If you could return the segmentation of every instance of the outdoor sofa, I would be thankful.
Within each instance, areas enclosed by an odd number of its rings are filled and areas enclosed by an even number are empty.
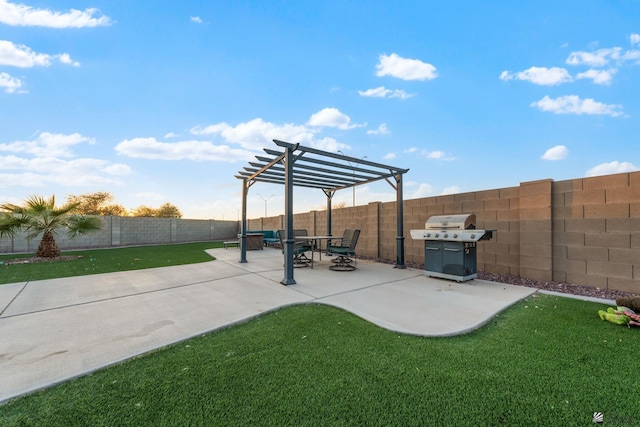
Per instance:
[[[278,246],[280,243],[277,230],[247,230],[246,233],[247,235],[252,234],[263,234],[263,244],[266,246]],[[237,237],[241,237],[240,232]]]

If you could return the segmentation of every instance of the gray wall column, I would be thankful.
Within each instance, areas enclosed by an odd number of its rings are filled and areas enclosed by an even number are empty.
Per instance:
[[[290,146],[285,149],[285,156],[284,158],[285,166],[285,239],[283,239],[284,251],[284,277],[281,283],[285,285],[297,284],[294,278],[294,246],[295,242],[293,228],[293,150]]]
[[[241,257],[239,263],[247,263],[246,254],[246,244],[247,206],[246,207],[247,201],[248,183],[246,178],[242,180],[242,211],[241,228],[240,253]]]
[[[397,221],[396,252],[396,261],[395,268],[404,269],[406,268],[404,260],[404,246],[405,242],[403,221],[404,223],[403,195],[402,174],[396,175],[397,209]]]

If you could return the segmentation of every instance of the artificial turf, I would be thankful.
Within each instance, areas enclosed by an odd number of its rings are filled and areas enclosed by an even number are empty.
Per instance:
[[[603,412],[605,425],[640,425],[640,399],[636,368],[640,351],[640,331],[602,321],[596,313],[604,305],[554,296],[532,296],[501,313],[481,329],[465,335],[445,338],[428,338],[405,335],[382,329],[338,308],[315,304],[297,305],[263,315],[248,322],[191,339],[61,385],[0,405],[0,424],[4,426],[216,426],[220,425],[309,426],[426,426],[473,426],[592,425],[593,412]]]
[[[81,258],[63,261],[47,262],[27,264],[0,264],[0,284],[14,283],[38,280],[76,276],[170,266],[204,262],[214,259],[204,251],[207,249],[223,247],[221,242],[197,242],[193,243],[131,247],[62,252],[62,255],[82,257]],[[12,259],[33,257],[35,254],[27,254],[11,255],[5,254],[0,256],[0,261]]]

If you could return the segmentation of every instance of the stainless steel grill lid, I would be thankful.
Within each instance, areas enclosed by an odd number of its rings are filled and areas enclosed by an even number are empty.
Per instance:
[[[460,214],[456,215],[439,215],[430,217],[425,223],[425,229],[432,230],[460,230],[475,229],[476,217],[474,214]]]
[[[460,214],[456,215],[439,215],[430,217],[425,223],[425,229],[410,230],[411,237],[415,240],[434,240],[458,242],[476,242],[482,240],[490,240],[493,236],[493,230],[475,230],[476,218],[475,214]]]

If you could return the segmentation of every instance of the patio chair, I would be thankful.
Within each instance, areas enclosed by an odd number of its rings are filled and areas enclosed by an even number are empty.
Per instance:
[[[353,234],[349,244],[349,246],[329,245],[327,249],[328,252],[338,256],[332,260],[332,264],[329,268],[335,271],[354,271],[357,267],[357,262],[355,250],[358,240],[360,234],[360,230],[353,230]]]
[[[353,237],[354,230],[350,229],[345,229],[341,238],[337,238],[335,242],[337,243],[332,246],[343,247],[349,247],[352,239]]]
[[[295,241],[293,250],[294,256],[294,262],[293,264],[294,268],[307,267],[310,265],[313,269],[313,256],[310,260],[307,256],[306,258],[305,252],[310,251],[312,248],[310,241]],[[284,253],[284,249],[283,238],[285,235],[285,230],[278,230],[278,235],[283,255]],[[294,230],[294,236],[303,235],[307,235],[305,230]],[[301,234],[303,232],[306,234]]]
[[[313,269],[313,254],[311,260],[306,256],[306,252],[313,251],[313,244],[311,240],[304,240],[296,239],[294,250],[294,266],[297,264],[306,264],[305,266],[310,264]],[[294,237],[298,238],[308,236],[308,231],[305,229],[294,229]]]

